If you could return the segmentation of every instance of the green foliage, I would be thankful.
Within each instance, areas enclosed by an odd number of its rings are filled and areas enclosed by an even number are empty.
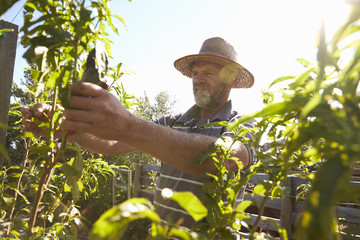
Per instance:
[[[157,172],[156,171],[152,171],[148,173],[150,177],[151,181],[151,183],[149,187],[147,189],[153,190],[154,193],[156,189],[156,185],[158,180]]]
[[[88,155],[75,145],[68,145],[66,139],[66,133],[61,142],[54,138],[54,131],[59,128],[59,121],[62,116],[62,110],[54,107],[61,102],[65,107],[69,96],[69,84],[79,81],[84,71],[84,60],[92,45],[99,49],[103,44],[107,53],[111,56],[111,48],[106,27],[118,34],[113,18],[125,24],[121,16],[112,14],[108,6],[108,1],[94,1],[80,0],[76,1],[62,0],[54,1],[38,0],[26,2],[24,8],[24,24],[21,30],[22,34],[21,43],[27,49],[24,55],[30,66],[26,72],[26,78],[27,94],[15,87],[13,89],[18,104],[12,106],[10,123],[14,124],[10,132],[14,134],[8,140],[7,145],[9,156],[20,156],[16,163],[24,166],[18,169],[6,168],[2,171],[3,181],[1,193],[3,205],[7,202],[7,207],[3,208],[2,214],[10,224],[2,233],[10,238],[15,238],[26,231],[26,237],[31,239],[36,237],[56,239],[66,236],[70,233],[76,238],[80,214],[73,214],[78,207],[73,203],[83,198],[88,198],[90,194],[98,192],[99,176],[105,178],[113,174],[113,167],[101,160]],[[37,102],[46,102],[52,105],[55,110],[50,116],[46,116],[43,122],[37,124],[47,132],[47,138],[36,138],[29,133],[19,138],[20,108],[24,105],[32,103]],[[131,98],[117,82],[124,73],[120,70],[122,64],[118,64],[116,70],[111,68],[110,74],[107,79],[111,81],[111,90],[121,93],[123,106],[131,107]],[[54,212],[62,209],[61,218],[54,218]],[[27,224],[22,220],[27,217],[31,217]],[[15,200],[20,195],[24,201]],[[21,228],[16,222],[22,221]],[[17,181],[8,181],[13,177]],[[38,209],[42,209],[39,215]],[[22,156],[18,153],[23,152]]]
[[[271,159],[276,156],[277,161],[272,160],[282,168],[278,175],[283,175],[291,169],[319,165],[315,175],[305,172],[305,177],[314,178],[303,217],[297,228],[296,237],[308,239],[338,239],[338,225],[334,208],[337,203],[348,200],[358,202],[359,190],[350,186],[350,180],[355,164],[359,164],[359,126],[360,122],[359,93],[359,78],[360,62],[359,56],[360,50],[358,41],[355,36],[359,29],[360,12],[358,7],[354,6],[347,21],[337,32],[330,42],[326,42],[323,28],[319,31],[318,50],[318,62],[316,66],[304,60],[299,61],[307,68],[300,76],[277,79],[270,87],[283,80],[293,80],[288,86],[282,90],[282,101],[277,103],[270,103],[262,110],[241,119],[238,123],[253,118],[260,118],[264,119],[257,125],[264,131],[268,128],[268,135],[273,147],[280,146],[276,151],[275,147],[272,153],[261,154],[264,163],[266,158]],[[344,55],[349,52],[353,55],[350,58]]]
[[[173,101],[166,91],[162,91],[156,95],[154,103],[151,103],[146,93],[144,97],[137,98],[137,102],[131,106],[134,106],[133,114],[141,118],[146,120],[153,121],[165,115],[173,114],[173,108],[176,102],[174,99]],[[137,152],[126,153],[119,157],[122,160],[124,160],[126,165],[130,166],[136,163],[158,165],[160,164],[158,160],[149,155],[142,152],[135,151]],[[125,164],[123,162],[118,165]]]
[[[132,221],[143,218],[147,218],[154,222],[159,223],[160,219],[154,211],[154,207],[152,205],[148,200],[144,199],[137,199],[133,198],[135,199],[130,199],[124,202],[120,205],[116,206],[109,210],[101,216],[99,220],[95,223],[91,234],[89,239],[120,239],[126,231],[128,224]]]
[[[156,95],[154,104],[151,104],[151,103],[148,97],[145,92],[145,96],[143,97],[138,98],[138,104],[134,110],[134,114],[139,117],[150,121],[154,121],[159,118],[163,116],[168,115],[172,113],[172,109],[176,102],[176,101],[172,99],[166,91],[162,91]]]
[[[90,239],[118,239],[124,235],[134,221],[151,222],[151,232],[147,239],[163,239],[167,237],[180,237],[184,239],[236,239],[238,232],[244,228],[249,231],[249,239],[261,238],[272,239],[269,235],[257,233],[257,229],[267,200],[288,193],[284,183],[291,171],[298,170],[298,175],[313,180],[312,186],[304,186],[307,190],[306,208],[293,236],[275,224],[282,239],[294,238],[303,239],[339,239],[339,224],[334,210],[337,203],[348,199],[358,204],[360,189],[349,185],[354,165],[359,164],[360,148],[360,96],[359,92],[360,50],[358,38],[360,10],[355,4],[348,20],[336,33],[330,42],[326,41],[323,27],[319,32],[317,64],[313,64],[303,59],[297,59],[306,69],[297,76],[286,76],[275,80],[264,93],[265,106],[261,111],[247,115],[230,125],[218,122],[233,131],[234,138],[255,147],[258,163],[244,170],[239,162],[239,172],[233,173],[227,171],[224,164],[225,160],[230,158],[232,143],[217,146],[214,151],[199,158],[198,163],[205,157],[210,159],[219,171],[215,174],[207,176],[213,179],[204,185],[202,198],[198,199],[190,193],[163,192],[164,196],[176,201],[197,220],[206,219],[191,230],[178,226],[162,224],[151,203],[144,199],[131,199],[107,211],[94,225]],[[48,132],[48,138],[36,138],[30,134],[25,135],[24,159],[21,167],[4,167],[1,172],[1,186],[0,195],[1,217],[11,224],[0,230],[2,235],[11,239],[20,239],[25,233],[28,239],[41,238],[59,239],[69,237],[76,238],[80,229],[81,215],[75,202],[106,195],[98,193],[100,183],[113,174],[113,167],[102,160],[130,162],[135,156],[123,155],[119,161],[110,157],[92,156],[73,145],[68,146],[65,134],[61,143],[54,138],[54,132],[58,127],[62,113],[59,108],[40,125]],[[111,14],[106,1],[64,0],[52,1],[36,0],[26,2],[22,44],[28,49],[24,55],[31,67],[27,70],[31,81],[28,85],[29,100],[49,102],[54,108],[61,100],[64,106],[69,96],[69,84],[78,81],[84,72],[84,57],[93,45],[97,48],[102,44],[111,57],[110,41],[107,37],[106,26],[116,33],[113,17],[125,23],[120,16]],[[166,94],[158,94],[155,106],[151,106],[147,97],[141,99],[135,112],[150,120],[165,114],[173,105]],[[254,187],[252,196],[263,195],[263,201],[247,201],[237,204],[236,199],[242,188],[251,176],[259,172],[267,173],[270,177]],[[135,105],[132,95],[127,94],[122,84],[117,82],[124,73],[119,63],[116,68],[109,68],[110,87],[118,94],[123,105],[129,108]],[[259,217],[249,226],[244,222],[250,218],[244,212],[251,204],[259,207]],[[291,83],[279,90],[282,97],[278,101],[272,88],[286,81]],[[11,109],[16,117],[12,122],[18,123],[20,103]],[[250,129],[241,125],[258,118],[255,128]],[[6,152],[11,156],[17,147]],[[248,133],[253,134],[253,139],[245,138]],[[261,145],[264,138],[268,142],[266,146]],[[24,217],[30,217],[30,221],[24,221]],[[316,167],[315,173],[308,170]]]
[[[208,210],[198,199],[193,192],[178,192],[172,193],[170,189],[163,189],[163,193],[162,191],[163,196],[168,195],[167,198],[171,199],[179,203],[180,206],[188,212],[195,221],[198,221],[202,219],[208,215]],[[166,193],[166,192],[170,192],[171,193]]]

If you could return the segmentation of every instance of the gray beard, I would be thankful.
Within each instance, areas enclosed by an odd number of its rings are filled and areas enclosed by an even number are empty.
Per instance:
[[[208,106],[211,101],[211,97],[209,92],[207,91],[205,92],[203,92],[200,94],[195,93],[194,96],[196,105],[200,107],[200,108],[204,108]]]

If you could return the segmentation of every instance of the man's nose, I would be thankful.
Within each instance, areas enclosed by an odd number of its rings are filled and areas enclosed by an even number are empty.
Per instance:
[[[193,76],[193,82],[196,83],[202,83],[206,82],[205,74],[201,73],[199,73],[195,76]]]

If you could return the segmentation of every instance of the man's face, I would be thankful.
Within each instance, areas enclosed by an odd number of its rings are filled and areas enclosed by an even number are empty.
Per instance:
[[[213,106],[217,106],[218,104],[228,100],[229,93],[232,85],[227,82],[229,78],[225,76],[222,70],[224,66],[214,63],[202,61],[194,62],[192,69],[193,89],[196,105],[202,108],[210,108]]]

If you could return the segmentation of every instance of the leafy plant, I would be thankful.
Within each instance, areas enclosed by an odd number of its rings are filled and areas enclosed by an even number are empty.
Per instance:
[[[59,121],[62,115],[62,110],[56,106],[61,103],[66,108],[69,95],[69,84],[79,81],[84,71],[84,58],[94,45],[98,50],[103,43],[107,54],[111,56],[111,42],[106,31],[107,26],[117,34],[118,34],[113,18],[117,19],[125,25],[123,19],[118,15],[112,14],[108,6],[108,1],[66,0],[53,1],[37,0],[26,2],[24,8],[24,24],[21,30],[22,35],[21,43],[27,49],[24,55],[30,66],[28,70],[31,81],[28,91],[34,95],[36,102],[47,102],[53,106],[53,113],[44,117],[43,121],[37,124],[47,132],[47,138],[36,138],[30,134],[24,135],[30,140],[28,159],[31,166],[23,168],[35,179],[30,189],[34,197],[28,200],[33,202],[31,208],[27,205],[25,209],[30,209],[28,224],[23,221],[23,228],[27,229],[26,234],[28,238],[35,238],[39,236],[57,238],[62,236],[60,228],[69,224],[73,237],[77,235],[73,223],[79,216],[71,214],[76,207],[71,200],[65,209],[73,209],[62,218],[61,224],[53,223],[53,212],[60,203],[66,192],[71,191],[73,200],[78,200],[81,192],[93,191],[97,189],[95,173],[106,175],[112,174],[112,170],[107,166],[103,169],[105,163],[95,159],[85,161],[82,156],[82,150],[75,145],[69,148],[66,139],[67,134],[65,133],[60,143],[55,139],[54,134],[59,127]],[[113,89],[126,96],[125,90],[115,83],[124,73],[120,69],[122,64],[118,64],[116,70],[111,68],[112,73],[109,77]],[[21,184],[16,188],[12,187],[6,181],[1,195],[7,197],[10,189],[20,194]],[[8,232],[10,238],[19,238],[19,232],[15,233],[16,228],[12,233]],[[131,106],[130,97],[121,100],[127,106]],[[24,173],[15,172],[16,175],[20,180]],[[38,216],[39,208],[43,208],[43,215]],[[57,180],[62,179],[62,184],[53,185]],[[15,218],[7,219],[15,224]],[[93,177],[89,181],[88,174]],[[4,174],[9,170],[3,170]],[[56,172],[56,178],[53,177]]]
[[[314,65],[303,59],[299,59],[306,69],[300,76],[289,76],[275,80],[269,87],[286,80],[291,82],[282,91],[282,101],[268,104],[264,109],[241,119],[239,123],[254,118],[264,119],[259,123],[263,132],[268,129],[270,140],[274,146],[280,146],[278,154],[264,155],[260,156],[270,160],[276,157],[273,161],[280,167],[277,173],[286,177],[285,173],[300,166],[310,166],[319,164],[316,173],[305,172],[303,176],[314,180],[308,197],[305,210],[294,237],[309,239],[335,239],[339,238],[338,223],[334,209],[335,205],[339,202],[347,200],[358,202],[359,189],[350,185],[350,180],[355,164],[359,162],[359,111],[359,66],[359,44],[355,35],[358,34],[360,13],[358,6],[354,5],[347,21],[336,33],[331,42],[326,42],[324,28],[320,29],[318,41],[318,64]],[[345,53],[351,53],[351,57],[346,57]]]

